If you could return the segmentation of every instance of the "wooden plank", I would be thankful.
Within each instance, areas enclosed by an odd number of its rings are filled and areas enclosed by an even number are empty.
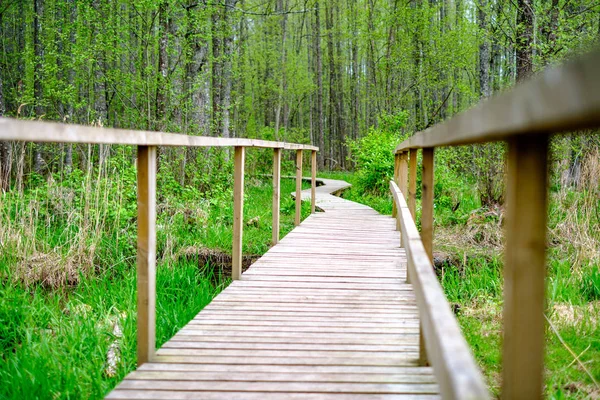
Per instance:
[[[316,210],[316,183],[317,163],[317,158],[316,160],[317,152],[315,151],[311,151],[311,214],[315,214]]]
[[[211,357],[220,357],[267,358],[272,357],[301,358],[323,358],[327,359],[336,358],[341,358],[346,360],[375,358],[380,362],[384,362],[397,359],[402,356],[409,357],[415,357],[417,353],[417,346],[413,346],[412,351],[408,350],[399,351],[359,351],[355,350],[347,351],[330,350],[326,351],[320,350],[311,350],[261,349],[231,349],[211,347],[207,349],[203,348],[194,348],[186,347],[182,348],[162,347],[157,353],[164,356],[184,356]]]
[[[268,382],[204,381],[191,381],[148,380],[144,381],[132,380],[125,380],[119,385],[120,389],[180,390],[209,391],[222,391],[226,392],[233,391],[261,392],[314,393],[354,393],[409,394],[414,393],[435,394],[439,391],[436,384],[424,383],[402,384],[346,383],[333,383],[313,382],[309,385],[301,382]]]
[[[296,184],[295,207],[295,226],[300,225],[301,221],[301,204],[302,198],[301,194],[302,190],[302,150],[296,150]]]
[[[600,64],[600,51],[596,50],[591,54],[571,61],[559,67],[548,68],[527,82],[518,85],[510,91],[481,102],[477,106],[427,130],[418,133],[403,142],[396,149],[396,153],[411,148],[422,148],[504,140],[514,135],[528,134],[539,134],[543,136],[549,133],[565,132],[600,126],[600,76],[597,69]],[[546,139],[539,138],[541,146]]]
[[[325,352],[334,351],[388,352],[391,353],[407,351],[416,353],[418,344],[412,339],[396,344],[359,344],[355,343],[349,344],[328,343],[324,344],[316,343],[270,343],[249,341],[245,342],[209,342],[196,338],[196,340],[182,341],[173,338],[162,346],[165,348],[202,349],[208,350],[210,349],[244,350],[256,350],[315,351]]]
[[[422,188],[421,211],[421,235],[423,244],[431,262],[433,262],[433,218],[434,206],[433,202],[434,198],[434,148],[424,148],[422,151]]]
[[[393,358],[376,358],[372,357],[362,358],[326,357],[243,357],[243,363],[250,365],[272,365],[339,366],[367,366],[371,367],[382,366],[417,366],[417,353],[398,353],[398,356]],[[194,356],[174,355],[156,355],[156,362],[193,363],[198,363],[199,357]],[[215,364],[234,364],[240,362],[240,357],[203,357],[201,362]]]
[[[504,323],[502,396],[507,399],[541,399],[543,391],[544,332],[545,326],[544,316],[545,308],[545,267],[547,204],[547,155],[548,144],[547,137],[523,136],[509,140],[506,216],[506,237],[504,279]]]
[[[361,374],[359,375],[383,374],[387,375],[392,374],[429,375],[433,374],[432,368],[428,368],[409,366],[374,366],[370,367],[360,366],[324,366],[280,365],[276,366],[267,364],[265,365],[252,365],[252,373],[278,373],[293,374],[297,376],[308,374]],[[141,371],[173,371],[196,372],[241,372],[250,373],[249,366],[241,360],[240,363],[229,365],[201,363],[192,364],[184,363],[149,363],[145,364],[138,369]]]
[[[234,156],[234,215],[232,259],[232,279],[236,280],[240,279],[242,268],[242,260],[243,256],[242,252],[243,234],[243,225],[244,189],[244,175],[245,153],[245,147],[235,147]]]
[[[154,357],[155,347],[156,258],[156,146],[138,146],[137,177],[138,234],[137,243],[137,361],[139,366],[149,361]]]
[[[416,220],[416,198],[417,164],[417,149],[410,149],[409,154],[409,168],[408,197],[407,204],[408,202],[408,207],[414,220]]]
[[[190,391],[139,390],[123,390],[117,389],[109,394],[106,398],[114,400],[119,399],[143,399],[147,400],[151,399],[172,400],[196,400],[200,397],[203,400],[279,400],[283,397],[281,393],[255,392],[228,392],[224,398],[223,392],[205,391],[200,392]],[[294,400],[360,400],[365,398],[365,394],[339,393],[285,393],[285,399]],[[438,395],[428,394],[367,394],[369,400],[437,400],[441,398]]]
[[[135,371],[127,379],[138,380],[165,380],[204,381],[267,382],[318,382],[341,383],[345,382],[354,383],[435,383],[433,376],[426,374],[322,374],[315,373],[309,374],[249,372],[237,375],[232,375],[228,373],[218,372],[192,372],[170,371]]]
[[[222,331],[217,335],[190,335],[178,334],[171,339],[169,343],[181,342],[202,343],[208,346],[222,344],[225,339],[233,346],[237,344],[278,345],[284,345],[289,346],[306,344],[311,345],[339,346],[343,345],[386,346],[409,345],[414,346],[418,346],[418,336],[415,334],[404,334],[395,336],[381,337],[377,334],[373,335],[364,335],[358,339],[351,336],[341,337],[337,336],[327,337],[321,337],[317,335],[292,337],[282,336],[255,336],[251,334],[241,337],[236,334],[232,334],[224,335]]]
[[[109,128],[102,128],[80,125],[43,121],[20,120],[3,117],[0,120],[0,140],[7,141],[47,142],[62,143],[116,144],[121,145],[156,146],[221,147],[233,147],[238,146],[249,147],[299,149],[318,151],[318,147],[309,145],[239,138],[222,138],[202,136],[196,136],[158,132]]]
[[[282,153],[281,149],[275,148],[273,156],[273,188],[272,211],[272,246],[276,245],[279,241],[280,235],[280,191],[281,169],[281,157]]]

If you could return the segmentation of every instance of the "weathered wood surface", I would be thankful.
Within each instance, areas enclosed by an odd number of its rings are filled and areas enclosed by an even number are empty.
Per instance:
[[[479,370],[450,307],[433,269],[433,265],[426,251],[404,197],[399,188],[394,182],[390,182],[391,191],[397,206],[407,257],[407,264],[419,311],[423,346],[418,347],[422,350],[419,358],[422,363],[427,360],[432,364],[443,398],[460,400],[467,399],[473,400],[478,399],[490,399],[482,374]]]
[[[93,127],[89,126],[42,121],[19,120],[10,118],[0,117],[0,140],[67,143],[106,144],[157,146],[224,147],[240,146],[245,147],[278,148],[289,150],[297,150],[301,149],[318,151],[317,147],[309,145],[241,138],[224,138],[178,134],[148,131]]]
[[[143,365],[130,375],[109,395],[109,399],[330,399],[439,399],[437,382],[430,367],[419,367],[419,322],[414,291],[406,282],[406,255],[400,247],[394,219],[380,215],[369,207],[342,199],[331,194],[349,186],[345,182],[323,179],[324,186],[315,188],[317,208],[325,211],[311,215],[247,270],[157,352],[154,360]],[[311,189],[301,192],[302,199],[310,199]]]

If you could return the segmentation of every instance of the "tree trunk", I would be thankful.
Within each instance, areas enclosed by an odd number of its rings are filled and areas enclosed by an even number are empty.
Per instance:
[[[231,98],[233,58],[233,46],[235,25],[233,22],[234,13],[237,0],[225,0],[224,21],[224,26],[227,31],[223,41],[223,55],[224,59],[223,64],[223,78],[224,82],[222,84],[222,125],[221,136],[227,138],[231,137],[230,118]]]
[[[517,0],[517,22],[516,61],[516,78],[517,82],[523,81],[529,77],[533,70],[533,63],[532,59],[533,55],[533,23],[534,17],[533,4],[532,0]]]
[[[207,84],[205,78],[205,66],[207,61],[208,49],[208,43],[203,39],[203,35],[198,26],[201,22],[198,16],[197,4],[186,7],[187,17],[186,39],[189,52],[189,58],[186,62],[186,69],[185,88],[186,96],[189,96],[191,103],[189,115],[186,117],[187,123],[186,133],[205,135],[210,135],[209,113],[208,111],[209,103],[209,96],[207,93]]]
[[[281,50],[280,48],[281,56],[281,76],[278,96],[278,100],[275,117],[275,140],[279,140],[280,119],[284,101],[284,97],[287,86],[286,73],[286,63],[287,53],[286,49],[287,27],[287,21],[286,4],[284,4],[283,0],[277,0],[277,11],[283,13],[281,17]]]
[[[154,130],[161,131],[165,130],[165,123],[167,100],[167,95],[168,89],[167,85],[168,65],[168,56],[167,52],[169,28],[168,13],[168,5],[166,0],[162,0],[159,4],[158,12],[159,28],[158,59],[158,68],[156,92],[156,111],[155,115],[156,121]]]
[[[483,37],[479,46],[479,73],[480,93],[480,97],[486,98],[490,96],[490,43],[488,37],[487,6],[488,8],[487,0],[481,0],[478,9],[478,22],[480,33]]]
[[[41,19],[43,14],[43,0],[34,0],[34,35],[33,39],[34,43],[34,50],[36,69],[34,75],[35,114],[38,119],[42,117],[44,113],[43,104],[42,74],[43,70],[43,58],[42,29]],[[41,173],[44,162],[42,154],[43,154],[43,145],[37,142],[34,146],[34,171],[37,173]]]
[[[94,0],[92,6],[95,11],[94,41],[96,58],[96,62],[94,66],[94,107],[96,114],[96,124],[102,126],[106,125],[108,114],[106,84],[106,64],[105,45],[103,39],[104,35],[102,22],[104,18],[102,7],[102,2],[99,0]]]
[[[222,53],[223,43],[223,31],[221,21],[223,11],[221,5],[215,5],[212,15],[212,89],[212,114],[211,129],[213,136],[219,136],[222,128],[222,112],[223,72],[223,57]]]
[[[324,133],[324,123],[323,100],[323,90],[322,67],[321,40],[320,17],[320,8],[319,1],[317,0],[315,4],[315,18],[314,43],[316,56],[317,86],[317,135],[319,151],[318,164],[320,170],[324,169],[325,140]]]

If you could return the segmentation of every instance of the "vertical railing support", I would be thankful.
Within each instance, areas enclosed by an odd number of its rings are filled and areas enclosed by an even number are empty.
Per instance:
[[[138,146],[137,175],[138,236],[137,241],[137,358],[138,366],[152,360],[155,352],[155,342],[156,258],[156,175],[157,150],[155,146]]]
[[[396,184],[398,184],[399,180],[399,174],[400,156],[397,152],[395,155],[394,153],[394,172],[393,179]],[[398,211],[397,206],[395,201],[393,201],[392,204],[392,217],[397,219],[397,221],[396,230],[400,231],[400,229],[398,217]]]
[[[301,200],[302,182],[302,150],[300,149],[296,151],[296,192],[295,207],[296,205],[295,212],[295,226],[299,226],[301,221],[301,206],[302,198]]]
[[[311,212],[313,215],[316,211],[316,182],[317,164],[316,159],[317,153],[314,149],[311,152]]]
[[[411,213],[413,220],[416,220],[416,195],[417,161],[417,149],[410,149],[409,158],[409,168],[408,197],[407,201],[409,210]]]
[[[434,196],[434,148],[423,148],[422,153],[422,195],[421,204],[422,208],[421,213],[421,236],[424,247],[432,263],[433,261],[433,216],[434,206],[433,202]],[[420,330],[419,361],[420,365],[428,365],[428,358],[424,338],[422,326],[421,325]]]
[[[241,146],[236,146],[234,152],[234,200],[233,231],[232,267],[232,279],[236,280],[240,279],[242,272],[242,251],[243,229],[243,217],[244,195],[244,175],[245,153],[245,148]]]
[[[280,226],[279,228],[280,214],[280,190],[281,168],[281,160],[282,148],[274,148],[273,159],[273,188],[272,211],[272,244],[275,245],[279,242]]]
[[[398,172],[398,179],[397,184],[405,199],[407,198],[408,190],[408,164],[407,159],[408,157],[407,152],[404,152],[399,155]],[[405,247],[404,237],[401,234],[401,246]],[[397,219],[397,230],[401,230],[399,224],[399,219]],[[400,212],[400,210],[397,211]]]
[[[547,172],[548,138],[544,136],[522,136],[511,139],[508,146],[506,221],[506,238],[504,276],[504,326],[502,399],[541,399],[543,386],[544,334],[545,253],[546,249],[547,197]]]
[[[423,244],[431,262],[433,262],[433,214],[434,206],[433,202],[434,196],[434,148],[423,148],[422,153],[423,158],[422,163],[422,189],[421,212],[421,236]]]

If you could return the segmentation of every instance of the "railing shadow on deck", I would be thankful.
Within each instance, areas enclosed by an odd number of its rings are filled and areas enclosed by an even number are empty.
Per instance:
[[[128,145],[137,146],[137,221],[138,225],[137,238],[137,360],[138,366],[152,360],[156,351],[155,331],[156,273],[156,196],[157,146],[190,147],[234,147],[234,193],[232,263],[232,280],[240,279],[242,271],[242,247],[243,225],[245,152],[250,147],[273,148],[273,157],[272,244],[278,244],[280,237],[279,229],[281,164],[282,150],[296,150],[296,205],[295,224],[300,225],[301,215],[302,151],[311,151],[311,212],[315,213],[316,163],[316,155],[318,148],[310,145],[239,138],[221,138],[146,131],[105,128],[50,122],[20,120],[9,118],[0,118],[0,141]]]
[[[432,270],[434,153],[435,147],[498,141],[508,142],[505,232],[502,395],[502,399],[541,399],[543,394],[546,248],[549,136],[555,133],[600,127],[600,51],[596,51],[559,67],[550,68],[507,93],[496,96],[445,122],[418,133],[398,145],[395,151],[394,183],[390,187],[395,200],[393,214],[398,220],[398,230],[402,231],[402,243],[408,254],[408,269],[418,300],[424,342],[421,346],[421,361],[426,363],[428,355],[438,377],[444,398],[481,398],[481,379],[464,341],[456,331],[458,327]],[[417,153],[420,148],[422,153],[421,239],[414,223],[416,195]]]

